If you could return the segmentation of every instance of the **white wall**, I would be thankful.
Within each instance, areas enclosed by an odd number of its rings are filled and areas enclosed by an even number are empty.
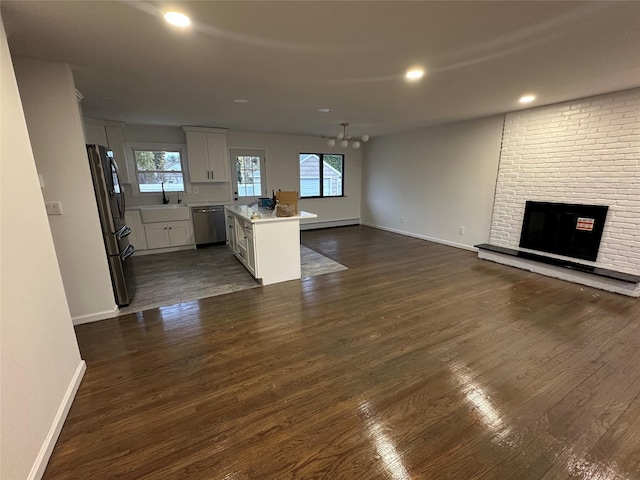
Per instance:
[[[1,381],[0,424],[0,479],[40,478],[84,369],[74,334],[49,226],[46,214],[3,26],[0,38],[0,60],[1,64],[0,91],[1,154],[0,161],[0,258],[1,268],[0,287],[2,294],[0,306],[0,377]]]
[[[609,207],[597,262],[570,260],[634,274],[640,273],[640,88],[506,114],[505,126],[491,233],[491,244],[518,249],[526,200],[605,205]]]
[[[72,73],[68,65],[57,63],[15,58],[14,63],[36,166],[44,181],[43,195],[46,201],[61,201],[63,216],[48,216],[70,311],[75,323],[113,317],[117,312],[98,215],[94,191],[85,146],[85,142]]]
[[[365,146],[362,171],[362,220],[364,224],[464,248],[472,248],[474,244],[483,243],[488,240],[500,148],[503,116],[482,119],[433,127],[375,138]],[[464,236],[457,233],[460,226],[465,228]]]
[[[345,153],[345,197],[333,198],[300,200],[299,208],[318,214],[318,218],[307,222],[311,224],[321,225],[325,222],[357,224],[360,218],[361,186],[361,150],[343,149],[336,147],[331,148],[326,145],[326,141],[318,137],[277,134],[268,134],[228,131],[227,136],[227,145],[229,149],[235,148],[264,150],[266,155],[267,196],[271,195],[271,190],[299,190],[298,179],[298,154],[304,152],[331,153]],[[141,125],[125,125],[125,141],[131,143],[171,143],[182,144],[186,143],[185,134],[180,127]],[[199,190],[199,194],[189,193],[182,196],[185,202],[198,202],[207,201],[224,203],[232,201],[231,190],[228,184],[194,184]],[[130,205],[161,204],[161,194],[142,197],[133,196],[129,199]]]
[[[130,125],[126,125],[124,129],[128,167],[131,179],[135,170],[131,145],[141,146],[146,145],[161,144],[182,145],[186,153],[186,135],[180,126]],[[179,195],[184,203],[195,202],[232,203],[231,189],[228,183],[224,184],[217,183],[211,184],[195,184],[200,192],[194,193],[189,182],[188,169],[185,174],[187,192]],[[129,195],[128,199],[129,205],[137,205],[158,204],[162,203],[162,194],[155,194],[137,195],[131,185],[126,185],[125,190]],[[176,194],[170,193],[168,197],[172,203],[177,199]]]
[[[264,149],[266,153],[267,197],[271,195],[271,190],[292,190],[299,191],[298,167],[299,153],[341,153],[345,155],[344,166],[344,197],[315,199],[300,199],[298,208],[318,214],[318,218],[304,223],[320,225],[324,222],[332,222],[359,223],[361,200],[361,150],[355,150],[351,148],[328,147],[325,140],[318,137],[306,136],[251,133],[244,132],[229,131],[227,135],[227,143],[230,148]]]

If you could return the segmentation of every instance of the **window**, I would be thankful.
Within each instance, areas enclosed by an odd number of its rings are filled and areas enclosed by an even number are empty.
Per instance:
[[[265,177],[264,173],[265,169],[264,162],[264,151],[254,150],[231,150],[232,164],[234,165],[236,190],[238,197],[262,197],[266,192]]]
[[[179,149],[171,150],[140,150],[133,148],[136,177],[140,193],[155,192],[161,192],[163,185],[166,192],[185,192],[183,169],[181,158],[181,152]]]
[[[340,154],[331,154],[301,153],[299,157],[300,181],[300,197],[334,197],[343,196],[344,178],[344,155]]]

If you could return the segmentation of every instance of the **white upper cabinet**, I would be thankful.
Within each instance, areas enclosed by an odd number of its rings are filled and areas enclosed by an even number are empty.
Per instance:
[[[113,152],[113,157],[118,167],[119,171],[120,183],[126,184],[130,184],[131,180],[126,159],[124,135],[124,122],[115,122],[85,118],[84,120],[85,142],[88,144],[95,144],[104,146]]]
[[[230,182],[229,162],[226,140],[226,129],[222,129],[198,127],[183,127],[186,136],[187,152],[187,160],[190,176],[191,183],[199,183]]]

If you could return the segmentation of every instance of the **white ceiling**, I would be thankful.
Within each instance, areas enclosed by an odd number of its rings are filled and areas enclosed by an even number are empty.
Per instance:
[[[184,31],[166,24],[160,15],[171,5],[165,2],[116,1],[2,1],[2,14],[13,55],[69,63],[73,68],[77,89],[84,94],[83,107],[86,116],[135,124],[224,126],[235,130],[308,134],[335,134],[340,122],[350,122],[348,133],[379,135],[423,126],[523,109],[516,101],[523,93],[537,94],[536,106],[640,85],[640,1],[615,2],[520,2],[287,1],[215,1],[171,2],[173,6],[188,14],[195,25]],[[429,72],[419,83],[408,83],[403,76],[408,67],[420,64]],[[236,97],[249,100],[245,105],[232,102]],[[332,109],[328,114],[317,111],[324,107]]]

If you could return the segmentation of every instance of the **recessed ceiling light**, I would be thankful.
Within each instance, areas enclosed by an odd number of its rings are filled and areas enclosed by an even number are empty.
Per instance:
[[[534,101],[536,97],[533,95],[523,95],[519,100],[520,103],[530,103]]]
[[[238,104],[244,104],[248,103],[248,99],[238,98],[233,100],[235,101],[234,102]]]
[[[164,17],[167,22],[175,26],[182,27],[188,27],[191,23],[190,19],[185,15],[179,12],[171,11],[164,14]]]
[[[424,75],[424,70],[419,68],[413,68],[415,69],[411,69],[406,72],[405,77],[409,80],[417,80],[421,79]]]
[[[328,108],[321,108],[317,110],[319,111],[318,112],[326,113],[330,111],[330,109]]]

